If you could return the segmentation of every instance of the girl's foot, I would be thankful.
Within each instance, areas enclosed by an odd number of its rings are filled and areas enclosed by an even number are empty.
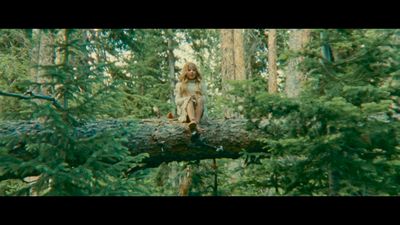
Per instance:
[[[192,132],[196,130],[197,124],[197,123],[193,121],[191,122],[190,122],[188,126],[189,126],[190,131]]]

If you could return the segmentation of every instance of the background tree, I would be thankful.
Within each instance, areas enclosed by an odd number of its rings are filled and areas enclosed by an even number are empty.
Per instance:
[[[277,67],[276,62],[277,58],[276,45],[276,29],[270,29],[267,34],[268,38],[268,75],[269,73],[268,80],[268,92],[271,93],[277,93],[278,89],[277,80]]]
[[[295,29],[290,32],[288,42],[289,48],[292,53],[293,54],[288,63],[285,74],[286,74],[285,91],[288,97],[296,97],[300,94],[305,78],[304,74],[296,67],[305,59],[300,55],[298,55],[304,48],[307,43],[309,42],[310,38],[310,30],[306,29]]]

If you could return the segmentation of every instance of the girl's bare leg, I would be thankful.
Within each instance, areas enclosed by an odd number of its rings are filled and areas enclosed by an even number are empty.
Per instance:
[[[190,122],[195,121],[197,123],[196,117],[196,113],[194,105],[194,103],[190,101],[187,106],[187,112]]]
[[[203,101],[201,97],[199,97],[198,99],[197,97],[196,104],[197,102],[195,109],[195,117],[197,124],[199,124],[200,120],[202,117],[204,106],[204,105]],[[198,126],[200,125],[197,125],[198,132],[199,131],[203,131],[203,129]]]
[[[190,123],[188,125],[189,128],[192,133],[196,128],[197,126],[197,123],[195,115],[196,111],[195,110],[195,103],[191,101],[190,101],[187,106],[187,111],[188,117],[190,121]]]
[[[201,97],[199,97],[199,99],[198,97],[196,101],[195,114],[195,118],[197,123],[199,123],[202,116],[204,105],[203,101]]]

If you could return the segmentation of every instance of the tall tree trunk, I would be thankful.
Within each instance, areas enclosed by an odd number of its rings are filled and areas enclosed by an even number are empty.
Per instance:
[[[234,58],[234,63],[235,75],[234,80],[246,80],[245,62],[244,57],[244,46],[243,29],[234,29],[233,32],[233,36]]]
[[[248,31],[249,40],[248,49],[246,49],[245,60],[246,58],[246,75],[247,73],[246,79],[251,79],[253,74],[253,66],[255,62],[255,57],[256,49],[259,43],[259,41],[257,37],[256,38],[254,33],[253,35],[253,31]]]
[[[233,99],[233,97],[227,94],[231,89],[231,87],[227,81],[235,79],[235,72],[234,49],[234,33],[233,29],[223,29],[220,31],[221,37],[221,48],[222,52],[221,57],[221,65],[222,87],[222,92],[227,99]],[[231,118],[233,114],[232,109],[224,105],[223,113],[225,118]]]
[[[244,46],[243,29],[222,29],[220,32],[221,36],[221,40],[222,60],[221,64],[222,76],[223,85],[224,85],[224,81],[229,80],[245,80],[246,78],[245,64],[244,55]]]
[[[169,70],[170,88],[170,99],[171,103],[174,103],[175,96],[174,95],[174,91],[176,83],[175,82],[175,57],[173,52],[174,48],[173,43],[173,39],[171,35],[168,40],[168,56]],[[176,115],[176,107],[174,107],[174,115]]]
[[[286,70],[286,83],[285,92],[288,97],[296,97],[300,94],[302,86],[305,80],[304,74],[298,69],[298,65],[303,61],[303,57],[296,57],[290,59]],[[309,42],[310,38],[310,29],[297,29],[290,32],[289,37],[289,50],[296,52],[303,50],[304,46]]]
[[[232,88],[227,81],[234,80],[246,80],[245,64],[244,57],[243,29],[223,29],[220,31],[221,37],[222,63],[221,62],[222,82],[222,91],[225,95],[228,101],[236,101],[236,97],[227,95],[227,94]],[[239,113],[234,113],[233,109],[225,107],[224,112],[224,117],[227,118],[239,117]]]
[[[234,41],[234,33],[232,29],[223,29],[220,31],[221,37],[221,51],[222,49],[221,67],[222,83],[223,91],[226,92],[228,91],[227,80],[233,80],[235,79],[235,75],[234,54],[234,49],[233,45]]]
[[[41,34],[41,30],[39,29],[32,29],[32,34],[31,39],[32,43],[31,58],[31,68],[30,72],[35,82],[38,82],[39,78],[39,64],[38,66],[39,58]]]
[[[277,93],[278,91],[277,78],[277,66],[276,62],[277,58],[276,45],[276,29],[271,29],[269,30],[268,41],[268,71],[269,75],[268,84],[268,92],[271,93]]]

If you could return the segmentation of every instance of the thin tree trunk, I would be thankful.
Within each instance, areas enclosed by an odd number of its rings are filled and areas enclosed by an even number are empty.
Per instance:
[[[216,160],[214,157],[212,167],[214,171],[214,179],[213,192],[213,196],[218,196],[218,172],[217,167],[218,169]]]
[[[191,186],[192,182],[193,172],[189,164],[185,169],[185,174],[184,174],[179,187],[179,196],[189,196]]]
[[[254,65],[255,59],[255,55],[256,49],[258,45],[258,39],[254,37],[254,36],[250,31],[249,33],[249,49],[245,52],[247,53],[245,59],[247,60],[246,67],[247,74],[246,79],[251,79],[253,75],[253,70],[252,66]]]
[[[277,79],[277,66],[276,62],[277,58],[276,45],[276,29],[271,29],[269,30],[268,41],[268,71],[269,75],[268,84],[268,92],[271,93],[276,93],[278,92]]]
[[[39,81],[39,64],[38,66],[39,59],[39,55],[41,44],[40,39],[41,41],[41,34],[42,34],[40,29],[32,29],[32,42],[31,61],[31,72],[30,70],[31,75],[34,79],[35,83]]]
[[[175,84],[176,86],[175,79],[175,57],[173,51],[174,50],[173,45],[173,41],[172,37],[169,37],[168,42],[168,56],[169,70],[170,88],[170,99],[171,103],[174,103],[174,98],[175,100],[174,94]],[[176,115],[176,107],[174,107],[174,115]]]

